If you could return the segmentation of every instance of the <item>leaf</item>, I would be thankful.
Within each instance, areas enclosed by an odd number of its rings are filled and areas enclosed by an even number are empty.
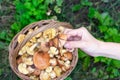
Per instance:
[[[72,9],[73,12],[80,10],[82,7],[82,5],[81,4],[77,4],[73,6]]]
[[[70,77],[68,77],[64,80],[72,80],[72,78]]]
[[[109,12],[105,12],[101,14],[101,19],[99,19],[101,23],[101,24],[109,26],[113,24],[113,20],[112,19],[108,13]]]
[[[27,9],[31,9],[31,3],[30,2],[26,2],[24,5]]]
[[[11,25],[11,30],[14,31],[19,32],[21,28],[22,27],[19,27],[17,23],[15,23]]]
[[[88,56],[88,55],[79,49],[78,50],[78,57],[82,59],[83,58]]]
[[[63,0],[56,0],[57,4],[57,6],[62,6]]]
[[[102,0],[103,2],[108,3],[110,1],[108,0]]]
[[[45,0],[46,2],[44,3],[48,4],[46,5],[54,3],[54,0]]]
[[[6,31],[2,31],[0,34],[0,39],[1,39],[5,40],[7,35],[7,32]]]
[[[81,0],[81,4],[84,6],[92,6],[93,4],[93,3],[87,0]]]
[[[119,76],[120,74],[118,69],[112,69],[112,74],[113,72],[114,76]]]
[[[114,64],[114,67],[119,68],[120,68],[120,60],[112,60],[111,65],[112,67]]]
[[[93,67],[92,69],[92,73],[96,72],[96,67]]]
[[[54,10],[56,13],[61,13],[61,8],[57,6],[56,7],[55,5]]]
[[[99,18],[100,16],[100,14],[95,8],[91,7],[89,9],[88,17],[91,18]]]
[[[3,73],[3,69],[0,68],[0,77]]]
[[[86,57],[85,58],[83,64],[83,69],[85,70],[89,67],[90,63],[90,57],[88,56]]]
[[[98,26],[101,32],[106,32],[108,28],[106,27],[108,26],[101,25],[99,26]]]

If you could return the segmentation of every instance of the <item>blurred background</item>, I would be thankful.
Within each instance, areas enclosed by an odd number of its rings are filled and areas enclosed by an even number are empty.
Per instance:
[[[82,26],[86,27],[92,35],[96,37],[98,39],[104,41],[120,42],[120,0],[0,0],[0,80],[20,80],[17,76],[11,69],[9,64],[8,55],[9,55],[8,48],[10,42],[13,37],[23,28],[27,25],[31,23],[36,21],[48,19],[52,19],[60,21],[68,22],[73,25],[74,28],[78,28]],[[119,80],[120,78],[120,62],[119,60],[115,60],[103,57],[98,57],[94,58],[87,55],[79,49],[78,54],[79,56],[79,60],[77,65],[73,72],[64,80]]]

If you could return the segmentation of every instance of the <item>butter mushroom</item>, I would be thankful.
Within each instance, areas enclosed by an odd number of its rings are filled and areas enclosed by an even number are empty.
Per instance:
[[[50,67],[47,67],[45,71],[49,73],[51,72],[53,67],[52,66],[48,66]]]
[[[57,77],[61,76],[62,69],[58,66],[54,67],[54,72],[55,72]]]
[[[64,28],[65,27],[61,26],[59,27],[58,28],[58,32],[59,34],[64,32]]]
[[[50,54],[57,55],[59,52],[57,48],[55,47],[50,47],[50,50],[47,52]]]
[[[51,79],[48,73],[44,71],[42,71],[40,75],[40,80],[51,80]]]
[[[24,63],[20,63],[18,66],[18,68],[19,72],[24,74],[28,74],[29,72],[27,69],[27,65]]]
[[[33,62],[32,57],[22,57],[23,62],[27,65],[33,65]]]
[[[19,52],[18,54],[20,55],[24,55],[22,54],[26,53],[28,46],[24,46]]]
[[[53,66],[56,66],[57,65],[57,61],[56,58],[52,58],[54,59],[50,59],[49,63]]]
[[[20,43],[24,40],[25,36],[25,34],[21,34],[19,35],[17,41],[18,39],[18,43]]]
[[[57,77],[55,72],[53,71],[50,73],[49,74],[52,79],[56,77]]]
[[[43,36],[44,38],[48,38],[49,40],[55,37],[56,35],[56,30],[54,28],[50,28],[48,29],[43,32]]]
[[[30,47],[27,48],[27,52],[29,55],[33,55],[34,54],[34,50],[39,44],[40,43],[36,43],[34,44]]]
[[[28,66],[27,69],[29,72],[29,73],[33,73],[35,70],[35,68],[33,68],[30,66]]]

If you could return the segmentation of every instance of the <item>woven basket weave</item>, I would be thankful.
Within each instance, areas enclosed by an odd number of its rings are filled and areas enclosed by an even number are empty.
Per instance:
[[[42,32],[47,29],[50,28],[54,27],[55,28],[60,27],[58,26],[62,26],[66,28],[72,28],[72,26],[68,23],[55,21],[53,20],[43,20],[41,21],[35,22],[27,26],[23,29],[14,37],[9,46],[9,59],[10,65],[12,69],[21,79],[25,80],[29,80],[31,79],[27,76],[26,76],[18,71],[16,62],[16,58],[18,54],[18,51],[22,49],[21,48],[25,45],[25,43],[28,41],[34,36],[40,32]],[[70,69],[63,74],[59,77],[54,79],[55,80],[64,80],[72,71],[75,67],[77,63],[78,59],[77,49],[75,49],[73,53],[73,55],[74,53],[73,58]],[[27,33],[29,29],[34,29],[37,25],[39,28],[37,29],[32,33],[26,36],[24,40],[23,39],[22,43],[19,43],[19,45],[17,39],[19,35],[20,34],[25,34]]]

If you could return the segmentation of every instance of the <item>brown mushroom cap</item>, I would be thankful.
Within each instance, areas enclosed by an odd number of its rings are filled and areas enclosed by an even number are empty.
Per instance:
[[[42,70],[47,68],[50,64],[49,62],[50,58],[48,53],[38,52],[36,52],[33,57],[33,61],[35,66],[39,69]]]
[[[64,57],[70,60],[72,60],[73,57],[72,52],[66,52],[65,54],[64,52]]]

